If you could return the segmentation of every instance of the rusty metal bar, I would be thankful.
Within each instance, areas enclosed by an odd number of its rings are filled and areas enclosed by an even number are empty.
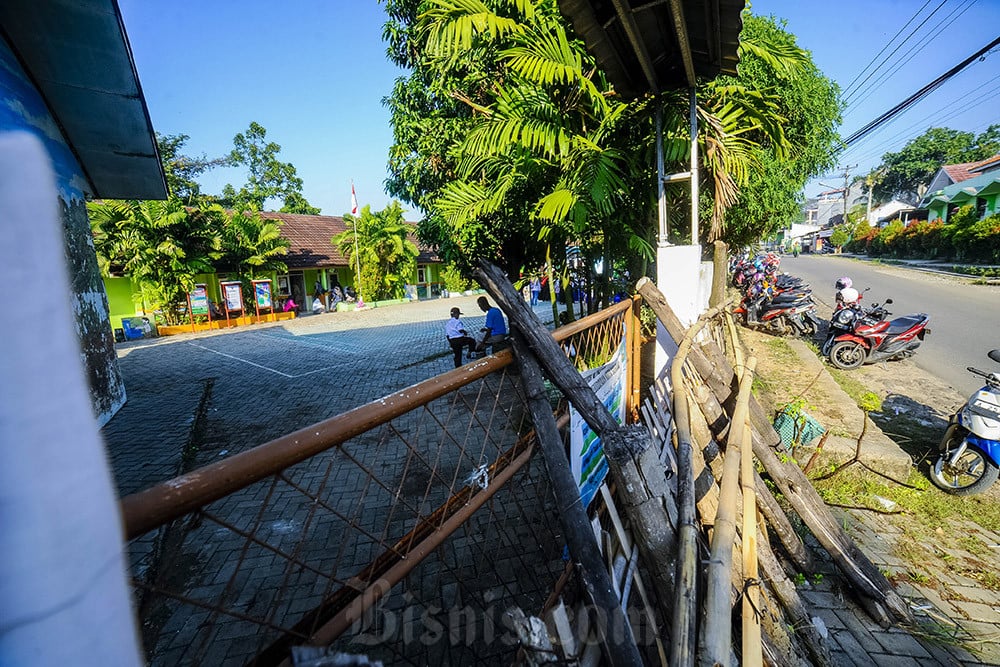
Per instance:
[[[270,441],[248,450],[125,497],[120,502],[126,539],[130,540],[170,521],[331,448],[503,368],[513,361],[510,350],[504,350],[478,361],[429,379],[326,420]],[[632,302],[624,301],[609,308],[576,321],[552,333],[556,341],[562,341],[595,325],[627,311]]]
[[[360,618],[364,610],[374,604],[436,548],[501,488],[509,481],[511,477],[529,461],[534,451],[534,444],[521,453],[492,479],[486,489],[472,497],[467,504],[445,521],[441,527],[411,549],[406,559],[399,561],[385,572],[382,577],[372,583],[356,598],[330,621],[313,633],[309,640],[310,644],[321,645],[330,643]]]

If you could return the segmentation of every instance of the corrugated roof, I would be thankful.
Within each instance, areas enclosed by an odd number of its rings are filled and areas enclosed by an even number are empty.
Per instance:
[[[977,163],[968,170],[971,172],[980,173],[995,168],[1000,167],[1000,153]]]
[[[281,235],[291,243],[284,261],[290,269],[300,269],[345,267],[349,265],[347,260],[332,243],[331,238],[347,230],[346,224],[341,216],[331,216],[262,212],[261,217],[281,221]],[[415,233],[415,223],[407,223],[413,225],[414,231],[408,236],[420,249],[418,263],[440,263],[441,259],[434,251],[420,244]]]
[[[739,35],[742,29],[741,13],[746,3],[742,0],[558,0],[559,10],[568,18],[619,94],[629,97],[692,85],[691,76],[701,79],[712,79],[721,73],[735,75],[738,62]]]
[[[0,30],[44,100],[47,107],[77,159],[95,198],[130,199],[165,199],[166,185],[150,121],[121,16],[115,0],[33,0],[29,2],[0,2]]]

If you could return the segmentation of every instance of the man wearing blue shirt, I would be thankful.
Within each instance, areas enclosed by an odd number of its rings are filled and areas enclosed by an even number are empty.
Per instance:
[[[495,306],[491,307],[486,297],[479,297],[477,303],[481,310],[486,313],[486,319],[484,327],[481,330],[485,335],[478,348],[481,352],[488,346],[494,346],[494,352],[498,349],[497,345],[506,341],[508,332],[502,311]]]

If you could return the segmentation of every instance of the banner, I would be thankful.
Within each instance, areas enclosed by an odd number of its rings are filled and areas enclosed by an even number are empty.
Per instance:
[[[194,290],[189,294],[191,309],[193,315],[207,315],[209,312],[208,298],[206,285],[202,284],[196,284]]]
[[[263,309],[268,309],[272,308],[271,284],[271,280],[256,280],[251,282],[253,282],[256,301],[258,308]]]
[[[578,486],[584,506],[588,506],[606,477],[608,466],[599,438],[571,405],[570,410],[570,459],[571,469]],[[626,375],[626,339],[623,328],[621,342],[612,359],[600,367],[586,371],[581,374],[595,392],[597,396],[619,423],[624,424],[626,416],[625,387]]]
[[[240,282],[225,282],[221,284],[223,296],[227,312],[243,310],[242,285]]]

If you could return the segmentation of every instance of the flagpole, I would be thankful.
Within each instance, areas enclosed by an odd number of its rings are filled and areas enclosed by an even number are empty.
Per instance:
[[[361,301],[361,269],[358,238],[359,234],[359,224],[360,218],[358,215],[358,208],[353,179],[351,180],[352,202],[352,212],[354,216],[355,255],[357,271],[357,282],[356,297],[358,301]]]

